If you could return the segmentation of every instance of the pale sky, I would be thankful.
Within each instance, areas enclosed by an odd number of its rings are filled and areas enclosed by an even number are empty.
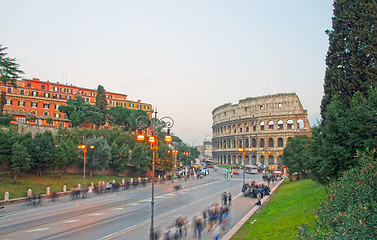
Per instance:
[[[319,117],[325,69],[325,57],[328,47],[328,38],[324,31],[331,28],[332,0],[144,0],[89,0],[85,1],[75,0],[0,0],[0,44],[7,47],[9,56],[16,58],[27,79],[36,78],[47,81],[73,84],[77,86],[94,89],[100,84],[108,91],[126,94],[130,100],[137,100],[157,106],[159,117],[170,116],[176,121],[171,131],[189,145],[201,145],[207,135],[212,136],[212,109],[227,103],[237,103],[241,99],[271,94],[295,92],[299,97],[312,125],[316,124]]]

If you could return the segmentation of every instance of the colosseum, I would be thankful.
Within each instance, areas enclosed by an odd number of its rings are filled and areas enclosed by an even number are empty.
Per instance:
[[[311,136],[311,128],[307,116],[307,111],[303,109],[302,105],[298,97],[295,93],[283,93],[279,94],[257,97],[251,97],[240,100],[238,104],[225,104],[216,108],[212,111],[213,127],[212,125],[213,137],[212,141],[213,147],[212,154],[215,162],[225,164],[242,164],[243,158],[243,153],[245,153],[245,164],[249,164],[265,166],[275,164],[281,164],[280,157],[289,138],[298,135],[306,134]],[[243,148],[245,152],[240,152],[238,148]]]

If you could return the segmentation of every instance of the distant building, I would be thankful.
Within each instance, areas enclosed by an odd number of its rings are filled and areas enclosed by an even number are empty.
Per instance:
[[[299,135],[311,135],[311,128],[307,119],[307,111],[303,109],[302,105],[298,97],[295,93],[285,93],[258,97],[252,97],[240,100],[238,104],[233,104],[229,103],[215,108],[212,112],[213,123],[212,127],[213,133],[213,137],[212,141],[213,147],[213,160],[218,163],[237,164],[242,164],[243,153],[238,151],[241,146],[245,151],[245,164],[262,165],[266,165],[281,164],[280,157],[289,138]]]
[[[200,152],[201,156],[207,159],[208,158],[212,158],[212,140],[211,142],[209,135],[204,141]]]
[[[85,102],[94,105],[97,91],[94,89],[90,89],[69,85],[45,81],[41,81],[38,78],[28,79],[17,80],[17,88],[1,84],[0,85],[0,91],[6,93],[6,101],[4,107],[4,111],[15,117],[15,122],[22,124],[31,124],[43,126],[47,126],[50,125],[46,122],[47,118],[51,118],[53,121],[50,126],[59,127],[70,127],[70,124],[64,113],[58,111],[58,107],[61,105],[65,105],[67,100],[70,98],[74,98],[77,96],[84,98]],[[150,116],[152,113],[152,108],[151,104],[143,103],[140,100],[136,101],[127,100],[127,95],[118,93],[114,93],[106,91],[106,95],[108,106],[108,108],[118,106],[124,107],[133,110],[140,109],[145,110]],[[29,115],[33,115],[37,119],[33,122],[26,122],[26,117]],[[89,127],[92,125],[88,124],[85,126],[80,127]]]

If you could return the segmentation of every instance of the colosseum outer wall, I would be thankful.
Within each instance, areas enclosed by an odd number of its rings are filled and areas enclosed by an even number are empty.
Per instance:
[[[283,93],[279,94],[257,97],[252,97],[240,100],[238,104],[233,104],[229,103],[215,108],[212,112],[213,126],[212,124],[213,137],[212,142],[213,146],[212,155],[215,162],[225,164],[242,164],[242,153],[237,150],[241,147],[245,149],[245,164],[262,165],[281,164],[280,157],[289,138],[301,134],[311,135],[311,128],[307,118],[307,111],[303,109],[302,105],[298,97],[295,93]]]

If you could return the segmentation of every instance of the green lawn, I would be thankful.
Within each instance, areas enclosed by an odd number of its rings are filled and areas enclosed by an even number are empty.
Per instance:
[[[282,239],[286,240],[291,239],[295,239],[298,232],[298,227],[302,224],[313,224],[315,216],[313,213],[318,207],[320,202],[328,197],[323,187],[309,179],[290,181],[287,179],[278,189],[275,194],[265,206],[254,214],[241,228],[232,238],[232,240],[256,239]]]
[[[76,186],[80,183],[82,186],[83,182],[83,174],[65,174],[60,178],[56,178],[56,176],[52,176],[49,174],[42,176],[37,176],[34,174],[26,174],[19,180],[20,184],[14,185],[12,180],[10,176],[6,175],[0,175],[0,200],[4,200],[4,194],[7,190],[9,193],[9,198],[12,199],[22,197],[27,197],[27,189],[32,189],[33,194],[46,194],[46,188],[50,187],[51,191],[53,190],[59,192],[63,192],[63,185],[66,185],[67,191]],[[86,176],[86,185],[88,185],[92,182],[97,183],[100,181],[110,181],[114,180],[121,183],[124,177],[101,175],[93,175],[91,178],[88,173]]]

